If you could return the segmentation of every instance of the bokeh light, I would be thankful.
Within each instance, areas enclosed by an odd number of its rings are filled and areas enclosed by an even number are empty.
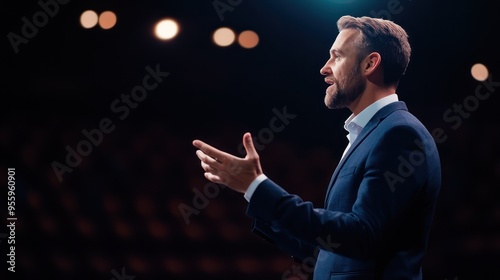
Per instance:
[[[235,41],[236,37],[235,32],[231,29],[227,27],[221,27],[216,30],[213,34],[213,40],[215,44],[219,46],[224,47],[231,45]]]
[[[239,36],[238,37],[238,42],[243,48],[247,48],[248,49],[253,48],[257,46],[259,42],[259,37],[256,32],[250,30],[246,30],[246,31],[241,32]]]
[[[117,17],[115,13],[111,11],[104,11],[106,12],[102,12],[99,17],[99,24],[101,28],[105,29],[109,29],[113,28],[116,24],[117,20]]]
[[[179,25],[175,20],[171,19],[163,19],[156,24],[154,32],[157,37],[162,40],[168,40],[173,38],[178,34],[179,30]]]
[[[91,10],[87,10],[82,13],[80,17],[80,22],[83,28],[89,29],[95,27],[98,23],[98,15],[95,11]]]
[[[471,69],[471,74],[475,80],[476,79],[478,81],[484,81],[488,78],[489,74],[489,72],[488,68],[484,65],[480,63],[477,63],[473,65]]]

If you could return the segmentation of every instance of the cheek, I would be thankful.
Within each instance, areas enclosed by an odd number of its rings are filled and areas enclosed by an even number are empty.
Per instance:
[[[343,66],[343,63],[337,63],[333,68],[332,66],[332,71],[335,78],[338,79],[344,76],[344,72],[345,66]]]
[[[333,70],[332,68],[333,74],[336,80],[342,82],[346,80],[348,76],[353,74],[351,73],[355,70],[354,69],[351,64],[350,66],[348,63],[344,63],[344,61],[340,62],[342,63],[337,64],[335,68]]]
[[[338,68],[337,68],[333,70],[333,75],[336,81],[341,81],[343,80],[345,75],[344,75],[342,70]]]

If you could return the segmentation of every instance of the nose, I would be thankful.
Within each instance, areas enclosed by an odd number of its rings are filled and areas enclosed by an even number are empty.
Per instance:
[[[320,70],[320,74],[326,76],[332,74],[331,68],[328,65],[328,61]]]

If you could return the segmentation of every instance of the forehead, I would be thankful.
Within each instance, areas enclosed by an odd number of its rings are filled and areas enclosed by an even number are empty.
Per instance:
[[[350,52],[355,52],[355,49],[353,48],[354,44],[360,35],[361,35],[361,31],[357,29],[349,28],[351,29],[345,29],[339,32],[332,46],[331,51],[335,50],[336,51],[341,51],[345,53]]]

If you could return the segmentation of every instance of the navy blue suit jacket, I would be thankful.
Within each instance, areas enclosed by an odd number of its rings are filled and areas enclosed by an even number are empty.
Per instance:
[[[319,208],[295,195],[289,193],[268,178],[258,186],[248,205],[247,215],[253,218],[253,231],[291,255],[299,262],[303,262],[303,274],[309,266],[315,280],[332,279],[422,279],[421,265],[426,248],[435,207],[441,183],[441,169],[439,155],[433,138],[421,122],[408,111],[404,102],[398,101],[381,108],[365,126],[335,170],[326,193],[324,207]]]

